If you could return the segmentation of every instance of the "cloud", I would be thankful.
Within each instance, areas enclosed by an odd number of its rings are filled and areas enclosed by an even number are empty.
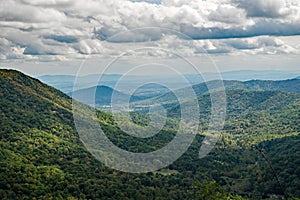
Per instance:
[[[21,0],[22,3],[36,6],[44,6],[42,7],[47,6],[68,6],[72,5],[74,1],[70,0]]]
[[[199,40],[202,39],[215,39],[238,38],[243,38],[250,37],[267,35],[272,36],[287,36],[300,35],[300,22],[294,22],[288,23],[280,22],[272,20],[264,20],[266,19],[257,21],[251,25],[242,27],[243,26],[234,26],[230,28],[224,27],[199,27],[191,25],[181,25],[180,31],[193,39]]]
[[[208,18],[212,21],[227,23],[232,24],[232,23],[239,24],[244,23],[246,20],[246,14],[243,9],[240,9],[232,5],[219,5],[217,9],[209,14]]]
[[[297,53],[298,50],[295,48],[285,44],[283,41],[274,37],[264,36],[262,37],[251,38],[241,39],[229,39],[224,41],[225,44],[235,49],[236,50],[240,50],[248,52],[257,53],[261,53],[274,54],[281,53],[290,54]]]
[[[84,54],[99,54],[104,53],[105,50],[101,43],[97,40],[93,40],[87,39],[89,40],[82,40],[77,44],[75,45],[75,49],[78,50],[79,53]]]
[[[46,39],[51,39],[58,42],[65,43],[74,43],[78,42],[78,39],[77,38],[73,36],[63,35],[44,35],[46,36],[42,36]]]
[[[279,42],[275,37],[282,36],[291,37],[295,35],[300,35],[300,2],[296,0],[255,0],[251,1],[243,0],[140,0],[75,0],[8,0],[1,2],[0,11],[0,17],[1,59],[26,57],[30,58],[47,57],[43,60],[50,60],[49,55],[56,59],[69,58],[79,58],[88,54],[99,54],[99,56],[106,56],[115,55],[123,50],[122,45],[133,46],[142,46],[137,43],[149,46],[158,46],[173,49],[180,49],[187,55],[191,56],[207,52],[213,54],[247,53],[251,54],[262,53],[299,53],[298,47]],[[156,28],[143,28],[145,27],[158,27]]]
[[[155,4],[161,4],[161,0],[130,0],[133,2],[145,2]]]
[[[278,18],[285,17],[293,13],[294,8],[295,8],[299,10],[300,9],[293,6],[293,1],[279,0],[250,0],[252,1],[246,0],[237,0],[238,6],[245,9],[247,11],[247,15],[250,17],[259,17],[274,18]]]
[[[19,46],[16,45],[4,38],[0,38],[0,59],[4,59],[2,60],[9,59],[16,59],[21,58],[23,57],[24,49]]]

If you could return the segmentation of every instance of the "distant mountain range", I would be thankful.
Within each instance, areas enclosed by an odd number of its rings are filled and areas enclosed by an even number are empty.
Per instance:
[[[221,74],[223,78],[223,80],[237,80],[241,81],[256,80],[282,80],[291,79],[296,76],[298,76],[300,72],[277,71],[278,70],[263,70],[259,71],[253,70],[242,70],[240,71],[234,71],[222,72]]]
[[[203,76],[206,81],[215,80],[218,76],[213,73],[203,73],[202,77],[198,75],[190,74],[186,74],[182,76],[175,77],[163,76],[158,77],[149,75],[150,76],[129,76],[123,77],[119,74],[108,74],[98,75],[96,74],[78,77],[69,75],[48,75],[36,77],[41,81],[58,89],[66,93],[69,93],[73,91],[74,83],[76,79],[76,90],[86,88],[93,87],[99,85],[103,85],[115,88],[118,81],[122,78],[125,78],[119,90],[121,92],[126,93],[127,90],[136,86],[141,86],[146,83],[156,83],[168,86],[172,90],[182,88],[183,82],[183,77],[192,85],[198,84],[204,81]],[[259,71],[243,70],[241,71],[233,71],[225,72],[221,73],[223,80],[236,80],[240,81],[257,80],[279,80],[292,79],[300,74],[295,72],[273,71]],[[149,95],[154,95],[158,96],[166,92],[166,87],[160,87],[156,86],[152,88],[147,87],[147,90],[140,89],[139,92],[144,94],[145,92]],[[101,76],[101,82],[98,81]]]
[[[223,84],[226,91],[235,90],[261,91],[272,91],[293,92],[300,93],[300,79],[290,79],[288,80],[281,80],[277,81],[265,80],[259,80],[243,81],[245,82],[239,81],[232,81],[226,80],[222,81]],[[192,87],[196,95],[199,96],[205,94],[209,92],[207,84],[212,91],[220,90],[219,86],[221,85],[219,80],[214,80],[207,83],[202,83],[194,85]],[[137,103],[146,104],[153,104],[150,102],[168,103],[173,102],[178,100],[173,92],[169,92],[160,96],[148,99]],[[182,88],[175,91],[178,94],[184,94],[187,89],[186,88]],[[180,95],[183,96],[185,95]]]
[[[47,75],[36,77],[43,82],[56,88],[66,93],[69,93],[73,91],[73,88],[76,80],[80,84],[76,85],[77,87],[83,89],[81,88],[86,88],[96,86],[99,81],[100,77],[101,77],[101,81],[102,85],[111,86],[112,88],[121,77],[121,75],[115,74],[107,74],[100,76],[95,74],[93,75],[79,76],[79,77],[71,75]]]
[[[150,88],[150,94],[144,94],[138,91],[136,96],[135,93],[131,96],[107,86],[99,86],[82,89],[72,92],[68,93],[68,95],[72,96],[76,99],[86,104],[90,105],[94,105],[97,107],[110,106],[111,102],[112,94],[114,94],[114,104],[121,104],[128,103],[128,99],[132,103],[136,102],[136,104],[143,104],[148,103],[152,101],[164,102],[168,102],[172,100],[176,100],[176,97],[173,92],[166,89],[161,91],[166,91],[161,96],[160,93],[156,94],[151,93],[155,90],[155,86],[157,86],[157,89],[165,89],[155,85],[148,85],[148,88]],[[300,79],[291,79],[289,80],[272,81],[268,80],[254,80],[242,82],[243,81],[230,81],[224,80],[223,83],[226,90],[238,90],[261,91],[272,91],[295,92],[300,93]],[[199,96],[208,92],[207,84],[209,84],[212,90],[218,90],[220,85],[220,81],[210,81],[207,83],[201,83],[193,86],[196,95]],[[179,89],[175,92],[183,93],[187,90],[184,88]],[[141,89],[145,93],[147,86]]]

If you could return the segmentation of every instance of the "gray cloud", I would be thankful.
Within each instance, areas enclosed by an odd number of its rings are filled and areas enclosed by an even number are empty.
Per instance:
[[[23,56],[24,49],[19,46],[16,45],[6,39],[2,38],[0,38],[0,59],[4,59],[2,60],[9,59],[15,59],[22,58]]]

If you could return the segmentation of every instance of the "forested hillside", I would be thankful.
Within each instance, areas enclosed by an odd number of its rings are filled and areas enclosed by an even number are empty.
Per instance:
[[[291,198],[300,197],[299,167],[300,161],[300,126],[300,94],[296,93],[279,91],[257,91],[227,90],[228,115],[222,136],[212,152],[206,158],[198,159],[198,152],[205,132],[210,111],[210,98],[208,94],[199,95],[201,122],[199,133],[187,152],[178,160],[168,167],[159,171],[145,174],[133,174],[119,172],[108,168],[92,157],[82,144],[78,136],[74,125],[72,111],[72,99],[59,91],[21,73],[16,71],[0,70],[0,105],[1,112],[0,149],[0,199],[7,199],[227,199],[262,199],[267,198],[278,199],[286,197]],[[156,136],[149,139],[137,139],[126,134],[116,127],[113,118],[110,114],[98,111],[98,119],[109,138],[118,146],[131,151],[142,152],[152,151],[163,146],[173,138],[177,127],[177,116],[179,108],[176,104],[166,106],[172,119],[168,119],[168,125]],[[148,121],[147,115],[131,113],[135,123],[143,123]]]
[[[135,174],[122,173],[108,168],[91,156],[80,141],[75,129],[71,109],[72,99],[61,92],[19,72],[8,70],[0,70],[0,77],[1,130],[0,173],[1,177],[0,184],[0,199],[7,199],[192,199],[195,191],[201,190],[200,185],[195,185],[193,178],[184,179],[184,174],[171,173],[167,175],[163,173]],[[122,134],[114,125],[107,125],[107,118],[112,118],[107,114],[99,112],[100,123],[107,127],[107,134],[112,136]],[[226,191],[221,190],[213,196],[230,196]],[[212,190],[216,189],[220,186],[214,186]]]

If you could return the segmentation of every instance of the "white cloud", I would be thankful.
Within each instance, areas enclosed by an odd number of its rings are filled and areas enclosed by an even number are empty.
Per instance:
[[[79,53],[86,54],[101,54],[105,51],[101,43],[97,40],[93,40],[87,39],[89,40],[82,40],[77,44],[75,45],[75,49],[78,50]]]
[[[244,23],[247,21],[246,16],[246,12],[245,14],[244,10],[238,8],[232,5],[222,5],[221,3],[215,11],[212,11],[209,16],[209,19],[212,21],[227,23],[232,24],[232,23],[239,24]]]
[[[230,39],[225,41],[225,43],[229,46],[230,46],[236,50],[240,50],[246,52],[254,54],[255,53],[278,54],[276,53],[293,54],[299,53],[299,49],[298,51],[297,48],[286,44],[281,40],[277,38],[273,37],[263,36],[264,37],[259,37],[243,39]]]

